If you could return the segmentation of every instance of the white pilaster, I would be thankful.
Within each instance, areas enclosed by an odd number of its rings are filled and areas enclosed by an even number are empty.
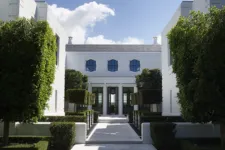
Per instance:
[[[138,90],[136,86],[134,86],[134,93],[138,92]]]
[[[123,94],[122,85],[121,83],[119,86],[119,115],[123,115],[123,102],[122,95],[123,95],[122,92]]]
[[[91,92],[92,92],[92,84],[90,83],[88,83],[88,91]]]
[[[103,115],[107,115],[107,88],[106,84],[104,84],[103,89]]]

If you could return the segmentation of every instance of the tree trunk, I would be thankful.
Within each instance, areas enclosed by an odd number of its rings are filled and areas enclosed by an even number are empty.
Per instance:
[[[3,139],[3,143],[5,146],[8,145],[9,135],[9,126],[10,122],[8,121],[4,121],[4,128]]]

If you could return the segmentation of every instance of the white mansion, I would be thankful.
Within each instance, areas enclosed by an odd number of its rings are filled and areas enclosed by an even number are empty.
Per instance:
[[[97,97],[96,103],[98,103],[99,111],[104,115],[114,114],[121,115],[125,113],[125,108],[130,102],[130,93],[136,92],[137,90],[135,82],[135,76],[141,73],[142,69],[146,68],[153,69],[157,68],[160,69],[161,67],[161,46],[157,44],[155,38],[155,43],[152,45],[73,45],[70,41],[66,48],[66,69],[74,69],[79,71],[86,75],[88,75],[89,91],[96,93]]]

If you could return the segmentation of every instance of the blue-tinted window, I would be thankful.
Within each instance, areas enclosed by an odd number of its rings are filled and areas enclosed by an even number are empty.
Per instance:
[[[109,60],[108,63],[108,71],[109,71],[113,72],[118,71],[118,61],[113,59],[111,60]]]
[[[140,61],[138,60],[134,60],[136,59],[130,61],[130,71],[131,71],[135,72],[140,71]]]
[[[96,71],[96,61],[91,59],[87,61],[86,62],[86,71],[87,71],[91,72]]]

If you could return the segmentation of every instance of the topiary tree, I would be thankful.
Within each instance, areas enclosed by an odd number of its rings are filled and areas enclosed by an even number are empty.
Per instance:
[[[173,71],[176,75],[177,83],[177,87],[179,88],[178,97],[181,108],[181,112],[184,119],[188,121],[204,123],[211,121],[220,123],[221,131],[222,146],[224,147],[225,141],[225,121],[224,117],[225,111],[224,107],[225,105],[225,82],[224,78],[225,74],[225,43],[224,45],[225,37],[225,8],[220,10],[214,7],[209,10],[209,13],[205,14],[198,12],[192,12],[188,18],[181,17],[174,28],[168,33],[169,44],[173,59]]]
[[[139,93],[141,97],[139,100],[141,100],[141,104],[160,104],[162,101],[162,75],[160,70],[158,69],[151,69],[153,70],[147,69],[143,69],[142,73],[141,74],[136,76],[136,83]]]
[[[14,121],[27,122],[35,121],[43,115],[44,111],[47,106],[47,102],[52,92],[52,88],[51,85],[54,80],[55,68],[55,64],[56,56],[55,58],[56,48],[56,40],[54,35],[52,31],[47,22],[43,21],[35,21],[24,19],[21,19],[13,21],[7,22],[2,23],[0,27],[0,93],[1,97],[0,102],[0,120],[2,119],[4,122],[4,143],[6,146],[8,142],[9,128],[9,123]]]
[[[146,68],[142,70],[142,73],[136,76],[136,84],[139,90],[144,89],[162,89],[162,78],[161,71],[158,69],[153,69],[151,70]]]

